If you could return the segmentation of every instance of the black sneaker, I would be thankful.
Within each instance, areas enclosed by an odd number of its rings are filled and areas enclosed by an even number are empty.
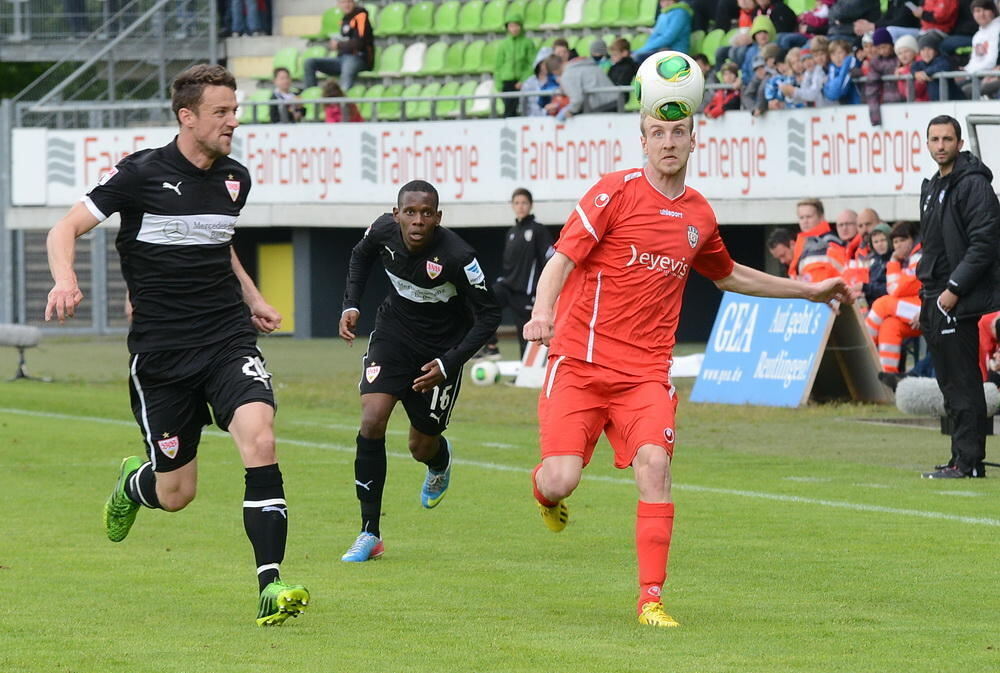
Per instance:
[[[922,474],[922,478],[933,479],[944,479],[967,478],[972,477],[972,474],[966,474],[956,467],[953,466],[931,472],[926,472]]]
[[[486,344],[476,354],[473,359],[500,360],[501,356],[499,349],[495,344]]]

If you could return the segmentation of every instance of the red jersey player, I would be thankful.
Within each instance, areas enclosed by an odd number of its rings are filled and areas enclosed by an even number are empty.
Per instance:
[[[668,375],[685,282],[692,268],[712,280],[721,289],[759,296],[802,298],[817,302],[852,301],[847,285],[840,277],[809,283],[775,277],[733,262],[719,234],[716,216],[704,196],[684,184],[687,162],[694,143],[692,119],[666,123],[644,115],[640,118],[642,148],[649,159],[643,168],[612,173],[603,177],[579,202],[562,231],[554,254],[541,275],[531,320],[524,326],[525,339],[550,344],[548,366],[538,406],[542,461],[531,477],[543,522],[553,531],[563,530],[569,518],[565,500],[577,486],[602,431],[614,449],[616,468],[632,466],[639,494],[636,529],[639,575],[638,622],[667,628],[679,624],[664,611],[661,598],[674,515],[670,466],[676,440],[674,416],[677,399]]]

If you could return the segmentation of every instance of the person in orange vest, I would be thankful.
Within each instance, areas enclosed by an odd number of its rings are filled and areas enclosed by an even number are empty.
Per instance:
[[[871,253],[871,249],[870,238],[875,226],[883,222],[876,211],[870,208],[865,208],[858,213],[856,221],[857,229],[857,233],[848,245],[848,260],[861,260]]]
[[[833,231],[828,231],[819,236],[807,237],[802,247],[798,267],[799,278],[808,282],[817,282],[830,278],[842,276],[848,267],[847,245],[855,237],[857,230],[857,212],[847,209],[839,214]]]
[[[921,285],[916,276],[916,268],[921,256],[920,246],[916,241],[916,224],[909,222],[897,222],[891,233],[893,253],[886,269],[886,279],[888,294],[875,300],[865,320],[866,328],[876,343],[882,370],[889,373],[898,373],[903,340],[921,335],[918,322],[921,303],[919,295]]]
[[[788,265],[790,278],[798,278],[799,262],[806,241],[810,238],[822,236],[831,233],[831,226],[824,218],[824,207],[821,200],[814,198],[808,198],[798,202],[796,208],[800,232],[797,236],[793,248],[793,255]]]
[[[1000,387],[1000,310],[985,315],[981,317],[978,324],[979,330],[979,363],[984,382],[992,381]]]

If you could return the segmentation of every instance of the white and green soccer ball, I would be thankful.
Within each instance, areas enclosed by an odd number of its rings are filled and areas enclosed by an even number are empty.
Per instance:
[[[488,360],[482,360],[474,363],[470,371],[472,382],[476,385],[493,385],[500,382],[501,378],[500,370],[498,366],[495,362]]]
[[[644,60],[638,70],[633,84],[642,111],[660,121],[679,121],[694,114],[702,102],[705,90],[705,82],[700,66],[688,55],[675,51],[662,51],[653,54]]]

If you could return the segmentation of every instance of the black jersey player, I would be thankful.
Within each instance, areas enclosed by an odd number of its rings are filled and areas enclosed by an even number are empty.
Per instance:
[[[116,486],[105,504],[104,520],[109,538],[118,543],[128,535],[140,506],[177,512],[195,497],[197,473],[196,455],[202,427],[211,422],[210,406],[217,425],[231,433],[246,468],[243,513],[245,529],[255,553],[259,591],[258,625],[278,624],[300,613],[310,598],[304,586],[281,583],[278,568],[284,556],[288,515],[273,433],[274,397],[270,377],[256,343],[256,330],[270,332],[280,327],[281,315],[267,303],[241,265],[230,243],[251,184],[247,169],[229,157],[234,129],[238,126],[235,78],[221,66],[199,65],[179,74],[173,84],[173,108],[181,129],[174,141],[163,147],[139,151],[122,159],[48,234],[48,254],[54,285],[48,296],[46,319],[71,317],[83,297],[72,266],[75,240],[117,211],[122,221],[116,242],[133,312],[128,344],[131,355],[129,376],[132,408],[143,437],[148,461],[132,455],[122,461]]]
[[[414,458],[428,466],[421,494],[422,506],[433,509],[444,496],[450,482],[452,450],[444,435],[460,389],[463,364],[486,342],[497,326],[502,315],[473,250],[455,233],[439,226],[442,216],[435,187],[419,179],[402,186],[393,213],[379,216],[352,251],[339,336],[351,343],[355,337],[361,295],[376,259],[380,259],[393,288],[379,309],[364,360],[360,386],[362,410],[355,465],[356,491],[361,507],[362,531],[341,560],[358,562],[376,558],[384,552],[379,521],[386,470],[385,431],[392,409],[401,400],[410,420],[409,449]]]

